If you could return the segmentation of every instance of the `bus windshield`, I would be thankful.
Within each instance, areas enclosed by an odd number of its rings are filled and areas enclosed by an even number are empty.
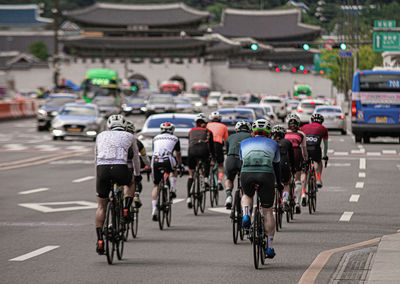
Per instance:
[[[400,79],[399,75],[393,74],[367,74],[360,76],[360,91],[375,92],[400,92]]]

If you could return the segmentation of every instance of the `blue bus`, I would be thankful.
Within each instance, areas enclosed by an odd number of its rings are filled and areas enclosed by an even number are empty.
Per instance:
[[[400,143],[400,71],[386,70],[382,68],[376,68],[369,70],[356,72],[353,78],[351,117],[352,133],[354,134],[356,142],[360,142],[369,143],[371,137],[385,136],[394,137],[398,137]]]

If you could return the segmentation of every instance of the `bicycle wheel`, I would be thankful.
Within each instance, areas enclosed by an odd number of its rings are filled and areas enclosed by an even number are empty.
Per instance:
[[[123,212],[123,205],[122,207],[123,202],[121,196],[117,197],[117,203],[119,205],[115,207],[116,215],[116,222],[117,226],[116,235],[117,243],[116,241],[117,256],[118,260],[121,260],[123,256],[124,248],[124,237],[125,233],[124,229]]]
[[[261,263],[263,266],[265,263],[265,244],[264,229],[263,218],[261,218],[261,214],[259,214],[259,252]]]
[[[215,186],[215,190],[213,191],[214,197],[215,206],[218,206],[219,200],[219,191],[217,187],[218,186]],[[217,184],[217,175],[215,175],[214,178],[216,183],[214,184]]]
[[[195,175],[194,181],[192,187],[192,195],[193,205],[194,215],[198,216],[199,202],[199,189],[200,187],[199,182],[199,178],[198,171]]]
[[[132,207],[131,208],[131,225],[130,223],[132,237],[135,238],[136,238],[138,230],[139,210],[138,208]]]
[[[160,182],[159,187],[159,193],[157,202],[158,212],[158,222],[160,230],[163,230],[165,214],[164,212],[165,208],[164,209],[165,204],[164,195],[164,183],[162,182]]]
[[[316,210],[317,200],[317,188],[315,174],[314,172],[313,184],[312,201],[312,207],[314,214]]]
[[[258,219],[259,211],[259,207],[257,206],[254,211],[254,215],[252,227],[252,238],[253,252],[253,256],[254,266],[257,270],[259,267],[259,263],[260,257],[258,241],[259,243],[259,235],[258,237],[259,231],[259,226]]]
[[[170,190],[168,186],[165,191],[165,197],[166,203],[165,207],[166,213],[166,221],[167,227],[170,227],[172,219],[172,200],[169,198],[171,197],[169,191],[170,193]]]
[[[200,188],[199,193],[200,201],[199,199],[200,209],[201,213],[204,213],[206,204],[206,193],[205,189],[204,176],[201,176],[200,179]]]
[[[241,194],[239,188],[235,193],[235,200],[237,200],[234,206],[236,206],[238,214],[237,213],[238,219],[238,227],[240,239],[241,240],[243,241],[245,232],[244,233],[244,229],[242,226],[242,217],[243,217],[241,205]]]
[[[283,210],[282,199],[282,195],[280,191],[278,189],[278,205],[279,217],[278,222],[279,220],[279,226],[281,230],[282,227],[282,221],[284,212]]]
[[[212,168],[210,171],[210,176],[209,174],[210,178],[210,206],[213,207],[214,207],[214,205],[215,197],[214,192],[216,188],[214,176]]]
[[[289,194],[290,202],[290,214],[291,220],[293,220],[295,211],[295,207],[294,192],[294,182],[292,182],[290,190],[290,196]]]
[[[274,203],[275,219],[275,227],[277,232],[279,232],[279,213],[280,215],[279,208],[279,197],[278,192],[279,191],[275,190],[275,198]]]
[[[307,202],[309,211],[309,215],[310,214],[314,213],[312,211],[312,202],[313,202],[312,198],[311,194],[312,196],[312,178],[311,174],[309,174],[307,185],[308,189],[307,196]]]
[[[114,252],[115,250],[114,235],[114,224],[113,219],[114,221],[113,205],[111,201],[109,201],[107,206],[105,223],[104,224],[103,228],[103,232],[105,240],[105,247],[108,265],[113,263]]]
[[[234,201],[234,205],[232,208],[231,217],[232,215],[232,226],[233,240],[234,244],[237,244],[239,228],[239,224],[238,221],[239,217],[239,213],[237,209],[236,202],[237,204],[237,197],[235,192]]]

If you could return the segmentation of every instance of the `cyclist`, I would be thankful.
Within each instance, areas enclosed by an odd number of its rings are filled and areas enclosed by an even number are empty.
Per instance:
[[[224,174],[224,152],[223,148],[224,144],[229,136],[227,126],[221,123],[222,117],[218,111],[210,113],[209,118],[210,122],[207,124],[207,128],[211,131],[213,135],[214,147],[216,161],[218,164],[218,186],[219,190],[224,190],[222,185]]]
[[[226,194],[226,199],[225,203],[226,209],[231,209],[232,203],[232,197],[233,183],[236,175],[240,176],[241,162],[239,156],[240,144],[242,140],[246,139],[251,137],[251,129],[252,127],[250,122],[243,120],[236,123],[235,128],[236,133],[228,137],[226,141],[227,157],[225,163],[225,174],[226,178],[225,182]],[[238,179],[238,187],[240,185]]]
[[[293,173],[295,176],[295,185],[296,213],[299,214],[301,213],[300,205],[300,201],[302,189],[305,193],[305,183],[306,177],[303,171],[303,165],[308,159],[308,154],[307,154],[305,134],[300,130],[300,118],[295,114],[290,114],[287,119],[288,123],[288,129],[285,138],[289,140],[292,144],[294,153],[294,162],[292,168]]]
[[[171,198],[176,198],[176,186],[177,172],[176,167],[178,162],[181,172],[183,167],[181,156],[181,150],[179,138],[173,134],[175,129],[175,125],[169,122],[165,122],[160,125],[161,133],[154,137],[153,142],[153,154],[151,162],[152,176],[154,185],[152,193],[152,221],[158,221],[158,214],[157,201],[159,193],[158,185],[163,177],[161,170],[170,174],[169,178],[170,182],[170,192]],[[176,160],[173,155],[174,151],[176,155]]]
[[[317,175],[317,180],[316,182],[318,187],[322,187],[322,183],[321,176],[323,167],[322,164],[321,159],[328,160],[327,156],[328,144],[328,129],[321,124],[324,122],[324,116],[318,113],[314,113],[311,117],[311,123],[304,125],[301,129],[306,135],[306,141],[308,154],[317,165],[316,169]],[[324,153],[322,159],[321,141],[325,142],[324,143]],[[305,207],[305,197],[302,201],[304,205]]]
[[[288,202],[289,192],[289,183],[291,175],[291,167],[294,162],[294,154],[292,144],[290,141],[284,138],[286,134],[286,130],[282,125],[277,125],[272,128],[271,134],[274,140],[278,143],[280,150],[280,169],[282,182],[284,185],[284,189],[282,198],[285,211],[288,210],[289,206]]]
[[[199,113],[195,118],[195,122],[196,126],[190,130],[189,135],[188,159],[189,175],[187,186],[187,204],[188,208],[192,208],[191,188],[193,183],[193,177],[196,164],[198,160],[202,160],[204,164],[205,168],[205,179],[208,180],[210,165],[210,155],[214,157],[213,135],[211,131],[206,128],[207,124],[207,118],[203,113]]]
[[[275,191],[274,186],[276,180],[279,190],[283,189],[281,182],[279,167],[280,159],[280,150],[277,142],[269,138],[271,130],[271,123],[263,119],[259,119],[252,124],[252,137],[242,141],[240,147],[239,155],[242,162],[241,173],[241,182],[244,193],[242,197],[242,206],[243,214],[242,225],[245,229],[249,229],[251,224],[251,210],[253,207],[253,197],[255,193],[255,185],[258,185],[259,194],[264,218],[264,224],[266,231],[267,248],[265,253],[267,258],[272,258],[276,255],[273,246],[273,240],[275,232],[275,223],[272,208],[274,201]]]
[[[146,150],[144,146],[141,141],[137,139],[137,145],[140,156],[140,167],[141,169],[145,167],[145,165],[150,165],[150,162],[148,157],[146,153]],[[134,193],[134,197],[133,201],[135,202],[135,206],[139,208],[143,205],[140,199],[140,194],[142,190],[142,186],[141,182],[136,184],[132,181],[131,189]],[[128,157],[127,164],[132,176],[133,176],[133,166],[132,168],[133,151],[131,147],[128,152]],[[135,128],[134,124],[130,121],[126,121],[126,131],[132,134],[135,134]]]
[[[124,209],[124,214],[128,212],[128,208],[131,206],[133,199],[133,193],[130,187],[132,181],[131,174],[127,166],[128,150],[132,146],[133,154],[134,182],[141,182],[140,169],[140,165],[136,139],[133,134],[126,132],[126,121],[122,115],[113,115],[108,118],[107,123],[108,131],[104,131],[99,134],[96,139],[95,154],[95,159],[97,176],[96,181],[96,187],[98,206],[95,219],[96,231],[98,240],[96,250],[100,254],[104,254],[103,228],[110,189],[112,190],[112,183],[116,183],[121,186],[124,186],[125,202]]]

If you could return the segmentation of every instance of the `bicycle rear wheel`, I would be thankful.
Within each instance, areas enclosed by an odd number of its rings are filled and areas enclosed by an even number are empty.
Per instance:
[[[157,202],[158,212],[158,222],[160,230],[163,230],[165,214],[164,209],[165,211],[164,205],[165,207],[164,193],[165,189],[164,188],[164,183],[162,182],[160,182],[159,187],[159,193]]]
[[[138,208],[132,207],[131,208],[131,225],[130,223],[132,237],[135,238],[136,238],[138,230],[139,210]]]
[[[282,227],[282,221],[284,212],[283,210],[282,199],[282,195],[280,191],[278,189],[277,193],[278,197],[278,205],[279,217],[278,222],[279,220],[279,226],[281,230]]]
[[[237,244],[238,236],[239,230],[240,232],[239,225],[239,213],[237,209],[237,195],[235,192],[234,201],[231,214],[232,218],[232,226],[233,240],[234,244]]]
[[[166,221],[167,227],[170,227],[172,219],[172,201],[170,197],[171,197],[169,188],[170,187],[166,188],[166,194],[165,198],[166,202],[165,208],[166,212]]]
[[[206,193],[205,188],[204,177],[201,177],[200,180],[200,188],[199,193],[200,201],[199,199],[200,209],[201,213],[204,213],[206,204]]]
[[[260,228],[259,237],[259,251],[261,263],[263,266],[265,263],[265,244],[264,229],[263,218],[261,218],[261,214],[259,214],[259,230]]]
[[[210,206],[213,207],[214,207],[215,196],[214,192],[216,189],[216,185],[214,177],[213,171],[211,168],[210,173]]]
[[[114,226],[115,222],[112,221],[114,220],[113,205],[111,201],[109,201],[107,206],[105,223],[104,224],[103,228],[103,232],[105,240],[105,247],[107,259],[108,264],[112,265],[113,261],[114,253],[115,249],[114,236]]]
[[[312,176],[313,175],[309,174],[308,182],[307,184],[308,188],[307,197],[308,200],[307,200],[309,212],[309,214],[311,214],[313,213],[312,208],[312,201],[313,203],[312,194],[313,189],[312,180]]]
[[[254,215],[252,227],[252,236],[253,256],[254,266],[257,270],[259,267],[259,263],[260,257],[259,246],[258,241],[259,243],[259,226],[258,219],[259,221],[258,215],[260,214],[258,206],[257,206],[254,211]]]
[[[194,181],[192,187],[192,193],[193,207],[194,215],[198,216],[199,202],[199,192],[200,188],[199,181],[200,183],[198,173],[196,173],[195,176]]]
[[[279,208],[279,199],[278,190],[275,190],[275,199],[274,203],[275,219],[275,227],[277,232],[279,232],[279,220],[280,216],[278,215],[280,215]]]
[[[316,210],[317,200],[317,187],[315,175],[314,173],[313,185],[313,189],[312,200],[313,201],[312,203],[312,207],[314,214]]]
[[[124,239],[125,233],[124,229],[123,212],[123,202],[121,197],[120,195],[117,199],[117,204],[119,205],[115,207],[116,215],[116,222],[117,226],[116,235],[116,242],[117,256],[118,260],[121,260],[123,256],[124,248]]]

